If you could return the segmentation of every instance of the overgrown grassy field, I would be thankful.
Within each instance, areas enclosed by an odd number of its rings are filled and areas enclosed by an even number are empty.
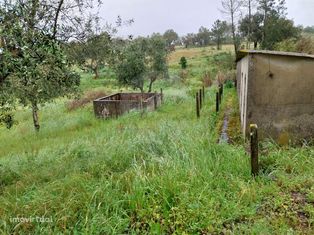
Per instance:
[[[236,94],[234,88],[226,88],[221,113],[215,114],[214,98],[217,87],[206,89],[205,103],[200,119],[196,119],[194,92],[200,83],[204,71],[208,70],[213,74],[218,70],[217,63],[211,48],[199,49],[179,49],[169,58],[171,79],[160,81],[154,86],[156,90],[163,86],[165,93],[165,103],[156,111],[142,115],[138,112],[132,112],[117,119],[99,120],[95,118],[91,104],[69,112],[67,106],[68,100],[60,99],[41,108],[41,130],[37,135],[33,129],[30,110],[20,110],[16,112],[17,125],[11,130],[0,128],[0,234],[314,234],[314,148],[309,146],[299,148],[289,147],[281,148],[270,142],[261,142],[261,175],[253,179],[250,173],[250,160],[247,153],[247,144],[240,137],[232,144],[217,144],[221,124],[225,111],[230,108],[235,108],[232,114],[234,126],[230,127],[232,135],[236,124]],[[92,80],[92,75],[83,74],[82,89],[84,93],[99,91],[109,93],[122,89],[112,80],[107,78],[112,76],[106,72],[101,80]],[[181,56],[187,56],[189,65],[188,74],[184,82],[174,78],[181,72],[178,63]],[[46,221],[18,221],[14,218],[35,218],[44,217]]]

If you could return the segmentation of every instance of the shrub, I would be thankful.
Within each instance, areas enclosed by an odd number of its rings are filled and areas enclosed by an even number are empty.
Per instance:
[[[203,78],[203,85],[206,87],[211,87],[212,86],[212,82],[210,76],[210,72],[208,72],[206,71]]]
[[[224,52],[223,53],[215,54],[213,57],[213,62],[217,68],[221,71],[227,71],[233,69],[235,65],[235,59],[233,55],[229,52],[230,53]]]
[[[308,37],[302,37],[296,44],[296,51],[304,53],[313,54],[314,54],[314,40],[312,38]]]
[[[234,86],[234,84],[232,80],[227,80],[225,83],[225,87],[228,88],[233,88]]]
[[[180,64],[182,69],[186,69],[187,67],[187,61],[185,57],[181,57],[179,64]]]
[[[314,40],[309,37],[303,37],[298,40],[292,39],[288,39],[278,43],[275,46],[275,50],[281,51],[294,52],[304,53],[313,54],[314,52]]]

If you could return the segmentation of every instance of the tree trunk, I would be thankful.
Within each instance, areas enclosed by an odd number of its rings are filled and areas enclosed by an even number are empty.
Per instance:
[[[152,90],[152,88],[153,84],[156,80],[155,76],[154,78],[153,76],[150,80],[148,92],[149,94]]]
[[[231,10],[231,15],[232,31],[233,41],[234,45],[235,55],[237,56],[238,49],[236,37],[235,30],[234,16],[234,12],[232,11]]]
[[[35,130],[38,132],[40,128],[38,114],[38,107],[36,102],[32,104],[32,109],[33,121]]]
[[[258,49],[257,48],[258,42],[256,40],[254,43],[254,50]]]
[[[220,50],[220,38],[218,36],[217,43],[217,50]]]
[[[98,79],[99,77],[99,75],[98,66],[97,66],[93,68],[94,74],[94,76],[95,74],[94,79]]]
[[[249,15],[249,19],[248,32],[248,45],[247,49],[250,49],[250,43],[251,35],[252,19],[252,13],[251,4],[251,0],[248,0]]]

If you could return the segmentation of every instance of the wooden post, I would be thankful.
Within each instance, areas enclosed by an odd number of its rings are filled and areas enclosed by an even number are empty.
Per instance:
[[[144,112],[143,98],[143,93],[141,95],[140,102],[141,114],[141,118],[143,116]]]
[[[154,110],[158,109],[157,108],[157,93],[155,90],[154,97]]]
[[[203,101],[205,104],[205,87],[203,85],[202,89]]]
[[[257,176],[259,172],[258,152],[258,128],[256,124],[251,124],[250,127],[250,135],[251,153],[251,172],[253,176]]]
[[[220,104],[219,97],[219,92],[217,92],[216,95],[216,111],[218,114],[219,110],[219,102]]]
[[[221,85],[219,85],[219,101],[220,105],[222,101],[223,90],[223,86]]]
[[[200,118],[200,108],[199,95],[197,91],[195,98],[196,102],[196,112],[197,118]]]
[[[202,98],[202,91],[200,88],[199,93],[199,100],[200,104],[200,108],[201,110],[203,105]]]
[[[164,89],[160,88],[160,93],[161,99],[161,103],[163,103],[163,90]]]

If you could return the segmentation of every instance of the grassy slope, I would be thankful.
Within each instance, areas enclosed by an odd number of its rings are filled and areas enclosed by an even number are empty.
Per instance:
[[[281,149],[271,143],[262,143],[263,174],[255,180],[250,177],[249,162],[244,146],[217,145],[217,129],[222,115],[216,116],[214,112],[214,87],[206,93],[207,100],[200,120],[195,120],[194,99],[190,94],[190,89],[175,83],[166,89],[165,103],[157,112],[147,113],[142,117],[139,113],[133,112],[118,119],[103,121],[94,118],[91,105],[73,112],[68,112],[64,105],[65,100],[59,100],[52,104],[46,106],[41,110],[42,130],[38,135],[34,134],[29,111],[18,111],[17,116],[19,123],[13,130],[0,129],[0,233],[36,233],[40,234],[75,231],[87,234],[104,233],[173,233],[211,233],[228,232],[253,234],[286,233],[313,233],[314,203],[313,185],[314,149],[309,147],[300,149],[289,148]],[[198,77],[208,64],[208,60],[194,52],[194,58],[188,58],[189,62]],[[20,223],[10,222],[10,218],[37,216],[52,217],[53,223]],[[82,85],[84,90],[95,89],[105,81],[92,81],[85,77]],[[225,106],[235,99],[235,90],[226,90]],[[176,72],[176,59],[170,59],[172,73]],[[119,88],[112,86],[103,89],[111,91]],[[156,87],[168,85],[168,82],[160,82]],[[183,54],[192,52],[184,50],[176,52]],[[192,49],[201,53],[203,49]]]

